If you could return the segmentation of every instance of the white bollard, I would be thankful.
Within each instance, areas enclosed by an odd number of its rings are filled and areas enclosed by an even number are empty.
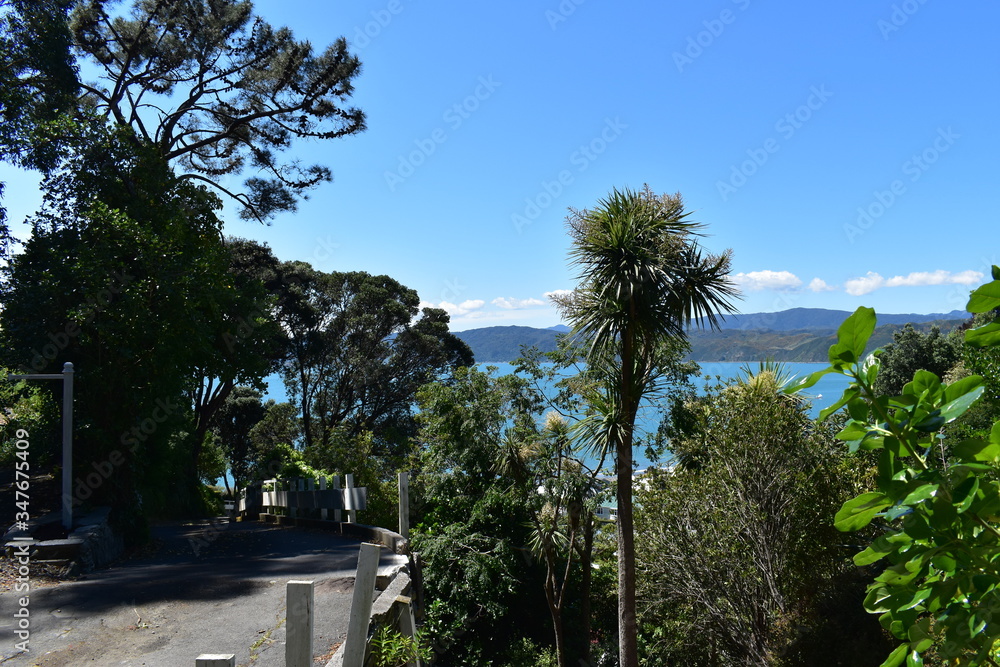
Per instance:
[[[345,487],[348,491],[348,494],[354,487],[354,474],[345,474]],[[356,509],[350,509],[346,512],[348,516],[347,521],[350,523],[357,523]]]
[[[399,496],[399,534],[403,537],[408,539],[409,525],[409,509],[408,486],[408,472],[401,472],[398,474]]]

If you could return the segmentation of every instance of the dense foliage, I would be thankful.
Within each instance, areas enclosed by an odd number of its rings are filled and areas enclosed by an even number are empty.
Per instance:
[[[836,527],[844,531],[857,531],[875,522],[883,532],[853,559],[861,567],[885,561],[885,568],[869,587],[865,605],[901,643],[882,664],[887,667],[924,664],[925,655],[954,664],[998,664],[1000,629],[993,621],[999,601],[1000,581],[996,564],[1000,556],[1000,533],[995,520],[1000,511],[1000,423],[995,424],[987,436],[950,442],[942,429],[968,411],[984,392],[983,377],[971,374],[948,384],[929,371],[919,369],[898,395],[883,395],[874,390],[881,367],[877,359],[868,362],[860,356],[876,322],[873,310],[862,307],[841,326],[838,343],[830,348],[830,368],[812,375],[802,386],[808,386],[825,373],[842,373],[853,381],[838,403],[826,410],[827,414],[846,406],[851,419],[837,436],[853,450],[877,450],[879,459],[876,489],[847,502],[836,515]],[[993,267],[993,281],[974,291],[966,308],[971,312],[990,312],[1000,307],[1000,268]],[[993,322],[966,332],[966,345],[991,350],[1000,345],[1000,323]]]
[[[894,333],[892,343],[884,346],[879,356],[880,370],[873,388],[879,394],[900,394],[905,384],[911,380],[917,371],[926,370],[942,378],[961,359],[961,349],[960,340],[956,337],[943,335],[938,327],[932,327],[928,333],[924,334],[916,330],[911,324],[907,324],[900,330]]]
[[[448,331],[449,316],[443,310],[431,308],[420,310],[417,292],[384,275],[375,276],[362,272],[320,272],[303,262],[288,262],[281,266],[284,289],[275,314],[287,337],[287,355],[281,371],[291,397],[301,412],[302,433],[306,449],[328,450],[334,429],[346,429],[351,436],[367,431],[375,435],[376,454],[400,462],[408,452],[407,438],[415,434],[412,407],[417,388],[459,367],[471,365],[474,360],[468,346]]]
[[[885,647],[877,623],[867,623],[859,604],[863,589],[829,518],[864,478],[864,459],[845,456],[829,428],[818,427],[807,415],[803,397],[783,395],[781,368],[766,367],[728,386],[716,388],[676,410],[671,447],[679,460],[671,470],[648,470],[638,487],[636,494],[641,642],[644,664],[725,665],[876,665],[871,656]],[[831,633],[851,634],[851,642],[834,640]],[[854,591],[853,609],[848,591]]]

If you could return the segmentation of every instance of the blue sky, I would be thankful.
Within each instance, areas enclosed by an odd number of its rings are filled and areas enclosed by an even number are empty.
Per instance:
[[[971,289],[985,280],[997,258],[1000,134],[996,131],[1000,56],[995,37],[1000,8],[996,3],[931,0],[848,0],[838,3],[743,0],[668,3],[553,0],[528,3],[435,3],[404,0],[346,3],[317,0],[257,0],[257,13],[321,48],[338,36],[345,35],[364,64],[353,101],[369,116],[367,132],[331,143],[299,145],[295,155],[331,166],[335,180],[314,192],[310,200],[267,227],[241,221],[227,212],[227,233],[266,241],[281,259],[302,259],[323,270],[358,270],[388,274],[418,291],[423,301],[450,310],[454,330],[504,324],[551,326],[560,320],[545,295],[575,286],[564,223],[567,207],[591,207],[613,188],[650,186],[657,192],[680,192],[697,220],[707,224],[709,250],[733,249],[735,278],[743,287],[742,313],[812,307],[852,310],[863,304],[890,313],[961,310]],[[0,178],[9,184],[5,204],[14,222],[38,206],[36,178],[1,168]]]

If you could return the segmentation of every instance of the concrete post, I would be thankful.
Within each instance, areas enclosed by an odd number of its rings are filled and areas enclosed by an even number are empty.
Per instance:
[[[349,490],[354,488],[354,478],[353,474],[345,474],[345,488]],[[347,513],[348,515],[347,521],[350,523],[356,523],[357,521],[356,510],[350,508]]]
[[[196,660],[196,667],[236,667],[235,654],[201,654]]]
[[[327,491],[327,479],[324,475],[319,478],[319,487],[320,491]],[[328,509],[324,507],[320,509],[320,518],[325,521],[328,517]]]
[[[313,643],[314,609],[314,581],[292,581],[287,582],[286,591],[286,639],[285,662],[286,667],[312,667],[313,661],[312,649]]]
[[[408,539],[409,523],[409,508],[408,485],[408,472],[401,472],[398,474],[399,496],[399,534]]]
[[[345,641],[343,667],[363,667],[373,600],[377,570],[381,548],[376,544],[363,543],[360,548],[359,559],[353,595],[347,635]]]
[[[400,608],[398,618],[399,631],[401,635],[412,639],[416,639],[416,624],[410,597],[404,596],[397,596],[396,603]],[[412,661],[407,663],[407,667],[422,667],[422,662],[419,657]]]
[[[333,489],[339,491],[341,487],[340,475],[339,474],[333,477]],[[334,522],[342,522],[342,513],[340,509],[334,509]]]

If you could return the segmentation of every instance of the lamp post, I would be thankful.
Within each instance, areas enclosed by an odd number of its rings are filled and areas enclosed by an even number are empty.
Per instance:
[[[73,410],[73,386],[74,368],[72,362],[66,362],[63,367],[63,372],[58,374],[32,374],[22,375],[10,374],[6,377],[10,380],[31,380],[54,379],[63,381],[62,443],[62,456],[63,460],[62,473],[62,522],[67,531],[72,530],[72,432]]]

